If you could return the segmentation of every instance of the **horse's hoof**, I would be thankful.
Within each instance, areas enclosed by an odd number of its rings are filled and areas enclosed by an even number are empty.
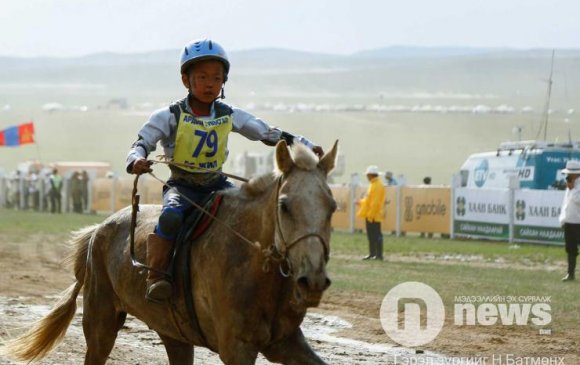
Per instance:
[[[147,288],[146,298],[151,301],[156,302],[161,302],[170,298],[172,294],[172,287],[171,283],[165,280],[160,280],[152,284]]]

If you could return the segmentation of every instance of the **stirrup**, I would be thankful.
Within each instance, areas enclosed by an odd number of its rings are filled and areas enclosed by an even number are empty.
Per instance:
[[[169,281],[164,279],[161,279],[147,286],[146,297],[147,300],[156,303],[160,303],[160,304],[164,302],[171,297],[173,293],[173,289],[172,285]]]

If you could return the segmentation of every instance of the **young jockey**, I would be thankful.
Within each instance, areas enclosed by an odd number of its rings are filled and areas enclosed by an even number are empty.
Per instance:
[[[167,268],[172,255],[174,243],[185,217],[193,207],[182,195],[198,203],[214,191],[224,189],[232,186],[223,175],[206,171],[220,171],[228,155],[227,144],[229,133],[233,131],[241,134],[251,140],[259,140],[268,145],[274,145],[283,138],[290,145],[296,140],[308,146],[320,157],[323,153],[322,149],[303,137],[293,135],[270,126],[260,119],[242,110],[225,104],[216,99],[224,97],[223,90],[230,68],[229,60],[223,48],[217,42],[206,39],[191,42],[184,47],[180,57],[182,83],[189,92],[187,97],[153,113],[138,133],[138,139],[133,145],[127,157],[127,172],[137,174],[150,172],[152,162],[145,159],[155,149],[158,140],[164,149],[165,156],[181,166],[170,165],[171,176],[163,190],[163,206],[155,232],[149,235],[147,241],[147,265],[164,272]],[[171,283],[162,275],[150,270],[147,279],[147,298],[154,301],[161,301],[170,297],[172,292]],[[198,166],[204,169],[198,169],[188,166]]]

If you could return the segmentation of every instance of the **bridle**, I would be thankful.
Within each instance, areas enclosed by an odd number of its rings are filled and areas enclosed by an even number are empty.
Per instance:
[[[318,240],[322,245],[324,252],[325,263],[329,262],[329,246],[325,239],[318,233],[311,232],[300,236],[289,243],[284,236],[282,229],[282,223],[280,217],[278,205],[279,197],[283,181],[283,175],[280,175],[277,182],[276,195],[275,201],[276,233],[279,236],[281,244],[279,248],[276,244],[276,238],[268,249],[266,249],[269,253],[265,254],[267,258],[273,254],[277,254],[278,256],[277,261],[280,261],[280,272],[282,276],[289,277],[293,275],[293,269],[288,256],[291,249],[299,242],[310,237],[318,238]],[[288,268],[286,273],[282,267],[282,262],[285,262]]]
[[[265,258],[262,268],[264,272],[269,272],[271,260],[280,264],[279,269],[281,275],[286,278],[293,275],[293,268],[288,256],[291,249],[299,242],[310,237],[316,237],[322,245],[324,252],[325,263],[329,262],[329,245],[323,237],[317,233],[311,232],[300,236],[289,243],[284,236],[279,211],[278,202],[283,180],[282,174],[277,178],[276,195],[274,204],[275,208],[275,235],[279,236],[281,244],[279,248],[277,244],[276,236],[271,245],[261,251]],[[155,269],[138,261],[135,256],[134,247],[134,240],[137,217],[137,213],[139,210],[139,196],[137,193],[137,184],[140,175],[136,175],[134,182],[132,196],[132,211],[130,233],[130,250],[132,265],[136,267],[142,268],[165,274],[165,273]],[[195,202],[177,191],[177,193],[208,217],[224,226],[242,240],[253,247],[260,247],[259,242],[254,242],[249,239],[237,231],[224,221],[218,218]],[[150,171],[150,175],[165,186],[169,187],[166,181],[159,178]],[[242,178],[236,176],[218,172],[227,177],[233,177],[243,181],[249,180]],[[177,164],[172,162],[167,162],[168,165]],[[282,268],[285,262],[287,269]],[[155,163],[165,163],[161,161],[155,161]]]

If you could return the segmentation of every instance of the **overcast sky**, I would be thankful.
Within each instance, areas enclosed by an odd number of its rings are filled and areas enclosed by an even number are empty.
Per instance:
[[[106,51],[129,53],[155,50],[180,48],[189,40],[201,37],[210,37],[217,40],[230,50],[269,47],[346,54],[361,50],[397,45],[537,48],[580,48],[580,0],[231,0],[204,0],[0,0],[0,56],[74,56]]]

